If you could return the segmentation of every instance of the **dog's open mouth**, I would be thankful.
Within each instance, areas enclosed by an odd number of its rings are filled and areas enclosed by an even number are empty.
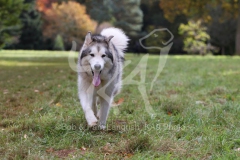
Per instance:
[[[96,87],[100,85],[101,81],[100,77],[101,71],[94,71],[91,69],[93,75],[93,79],[92,84]]]

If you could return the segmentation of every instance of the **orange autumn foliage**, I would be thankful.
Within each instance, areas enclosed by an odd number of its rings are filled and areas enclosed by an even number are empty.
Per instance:
[[[41,12],[45,12],[47,10],[51,8],[52,4],[53,3],[58,1],[56,0],[36,0],[36,5],[37,9]]]
[[[47,38],[49,38],[54,39],[57,35],[61,35],[65,44],[66,45],[71,46],[72,41],[76,41],[77,43],[81,45],[88,31],[94,31],[97,25],[95,21],[91,20],[90,16],[88,15],[87,15],[85,6],[79,4],[79,3],[72,1],[68,1],[70,2],[63,2],[60,4],[56,3],[52,3],[50,8],[42,10],[43,15],[44,23],[43,35]]]

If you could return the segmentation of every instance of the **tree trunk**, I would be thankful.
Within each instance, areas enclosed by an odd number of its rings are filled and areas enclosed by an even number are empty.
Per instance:
[[[240,55],[240,0],[238,2],[239,9],[238,10],[237,26],[236,38],[235,47],[235,53],[236,55]]]

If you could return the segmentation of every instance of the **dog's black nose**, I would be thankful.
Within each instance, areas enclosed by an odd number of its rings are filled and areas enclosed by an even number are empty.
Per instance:
[[[97,71],[98,70],[101,68],[101,65],[99,64],[95,64],[94,67]]]

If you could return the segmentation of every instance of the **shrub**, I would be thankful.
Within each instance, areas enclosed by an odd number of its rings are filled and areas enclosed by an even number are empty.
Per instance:
[[[61,51],[65,50],[63,41],[62,36],[58,34],[55,39],[54,42],[54,44],[53,49],[56,50],[63,50]]]
[[[207,42],[210,40],[210,37],[207,32],[207,28],[203,26],[202,25],[201,21],[200,20],[196,22],[192,21],[189,21],[188,24],[184,25],[185,24],[181,24],[179,28],[179,34],[184,36],[184,51],[188,52],[190,54],[196,54],[205,55],[211,53],[216,50],[218,49]]]

